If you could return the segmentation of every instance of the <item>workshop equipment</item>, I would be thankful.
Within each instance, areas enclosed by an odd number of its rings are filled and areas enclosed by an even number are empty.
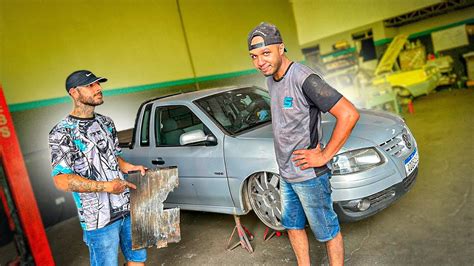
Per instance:
[[[373,85],[377,86],[383,83],[389,82],[391,85],[393,90],[401,97],[415,97],[427,94],[434,90],[438,85],[440,74],[438,69],[435,65],[425,64],[420,68],[404,71],[393,71],[393,67],[400,69],[397,62],[397,59],[405,44],[407,43],[408,35],[402,34],[395,37],[392,41],[382,57],[375,71],[376,76],[373,80]]]
[[[3,190],[3,186],[1,184],[0,187],[0,247],[8,244],[13,240],[13,236],[14,224],[12,220],[7,214],[11,213],[10,212],[7,203],[5,194]],[[3,177],[0,176],[0,182],[4,181]]]
[[[0,160],[5,179],[2,185],[5,193],[4,203],[8,206],[10,216],[15,226],[15,240],[20,253],[21,265],[28,265],[32,264],[31,257],[36,265],[54,265],[54,262],[41,217],[37,205],[20,148],[17,136],[15,132],[13,122],[4,95],[2,86],[0,85]]]
[[[468,78],[470,81],[474,81],[474,51],[472,52],[471,52],[463,54],[463,56],[466,62],[466,66],[468,77]]]
[[[440,73],[440,78],[437,86],[451,85],[455,83],[456,83],[457,78],[457,74],[453,73],[454,61],[452,57],[448,55],[444,55],[446,56],[441,56],[433,58],[427,62],[427,64],[436,66],[438,69]]]
[[[271,229],[273,228],[266,227],[263,238],[265,242],[269,240],[274,236],[280,237],[287,231],[280,231]]]
[[[399,57],[400,67],[402,71],[408,71],[421,68],[426,64],[426,50],[424,46],[418,41],[417,41],[415,46],[414,43],[409,43],[409,48],[404,50],[400,52]]]
[[[253,253],[253,249],[250,243],[251,239],[252,241],[254,237],[253,235],[246,227],[241,224],[240,220],[240,216],[236,215],[233,215],[235,223],[236,224],[230,237],[227,244],[227,250],[232,250],[238,246],[241,245],[241,247],[246,249],[249,253]],[[235,233],[236,232],[238,233],[239,241],[233,244],[231,244],[232,239]]]

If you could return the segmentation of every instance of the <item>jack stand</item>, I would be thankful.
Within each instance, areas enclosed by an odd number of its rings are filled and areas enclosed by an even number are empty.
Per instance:
[[[265,240],[263,241],[268,241],[270,239],[274,236],[276,235],[278,237],[282,236],[284,232],[274,230],[268,227],[266,227],[263,238]]]
[[[241,224],[240,220],[240,216],[234,215],[235,224],[236,224],[230,237],[227,244],[227,250],[232,250],[235,248],[240,245],[244,248],[250,253],[253,253],[253,249],[250,243],[251,239],[252,241],[254,237],[250,232],[250,231]],[[233,244],[230,243],[236,231],[237,231],[239,237],[239,241]]]

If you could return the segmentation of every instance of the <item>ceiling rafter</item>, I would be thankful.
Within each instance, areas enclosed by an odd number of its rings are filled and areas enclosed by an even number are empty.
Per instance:
[[[467,7],[474,6],[474,0],[445,0],[445,1],[423,8],[410,12],[394,17],[384,20],[384,25],[387,27],[399,27],[411,23],[424,19],[436,16],[450,12],[456,10],[462,9]]]

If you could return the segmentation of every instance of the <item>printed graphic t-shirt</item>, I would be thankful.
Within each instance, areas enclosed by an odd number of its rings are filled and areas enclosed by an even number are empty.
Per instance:
[[[61,174],[75,174],[88,179],[98,181],[110,181],[117,178],[123,179],[123,176],[119,168],[117,156],[121,154],[116,130],[113,122],[110,118],[96,113],[93,118],[80,118],[69,115],[54,126],[49,135],[49,146],[51,151],[52,177]],[[129,212],[129,190],[127,189],[119,195],[103,192],[83,193],[73,192],[73,197],[77,207],[81,225],[84,230],[95,230],[103,227]]]
[[[321,142],[323,135],[321,128],[321,112],[328,112],[343,96],[328,84],[310,68],[304,65],[297,63],[291,63],[283,77],[277,81],[271,76],[266,79],[271,98],[272,125],[273,129],[275,150],[281,176],[288,182],[300,182],[320,176],[330,171],[327,166],[325,166],[303,170],[296,166],[292,160],[294,151],[301,149],[314,149]]]

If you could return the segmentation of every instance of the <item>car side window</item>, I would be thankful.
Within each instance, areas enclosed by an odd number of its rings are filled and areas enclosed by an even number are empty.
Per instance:
[[[148,104],[145,108],[142,119],[142,121],[140,133],[140,146],[149,146],[150,143],[149,132],[150,116],[152,108],[152,104]]]
[[[206,133],[208,131],[200,119],[186,106],[165,106],[155,108],[155,137],[157,146],[180,146],[180,136],[184,133],[198,129],[202,130]]]

